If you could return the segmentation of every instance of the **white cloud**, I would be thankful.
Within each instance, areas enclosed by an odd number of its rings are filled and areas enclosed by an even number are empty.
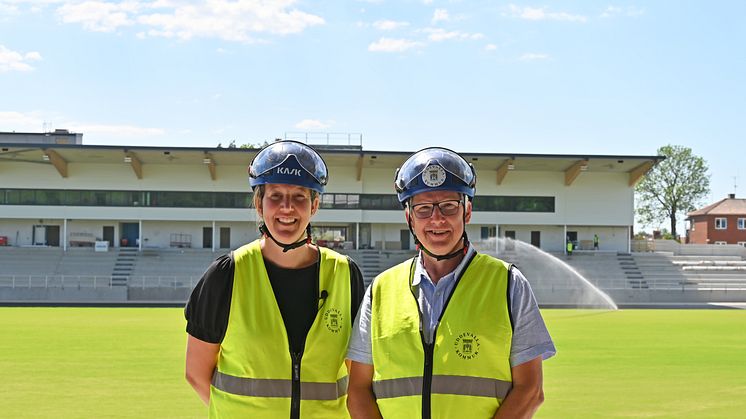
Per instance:
[[[230,41],[257,42],[251,34],[262,34],[285,35],[301,32],[310,26],[321,25],[325,23],[324,19],[318,16],[289,8],[294,0],[282,0],[265,4],[247,0],[232,2],[224,0],[214,0],[205,4],[180,6],[169,13],[157,13],[138,16],[137,21],[141,24],[152,27],[147,33],[151,36],[157,36],[187,40],[195,37],[216,38]]]
[[[497,46],[494,44],[488,44],[484,47],[485,51],[493,51],[497,49]]]
[[[550,58],[549,55],[541,53],[525,53],[519,57],[520,62],[521,61],[532,61],[545,60]]]
[[[587,17],[582,15],[577,15],[564,12],[549,12],[544,8],[520,7],[513,4],[508,5],[508,12],[503,14],[511,17],[535,21],[551,20],[556,21],[563,21],[584,23],[587,21]]]
[[[0,73],[12,71],[22,71],[22,72],[35,70],[29,63],[31,61],[37,61],[42,60],[40,53],[34,51],[23,54],[9,49],[3,45],[0,45]]]
[[[5,131],[27,132],[28,131],[38,131],[42,129],[45,121],[37,112],[25,113],[13,111],[0,111],[0,130]]]
[[[431,24],[435,25],[439,22],[444,21],[449,21],[450,19],[448,12],[446,9],[441,9],[439,8],[434,10],[433,16],[431,20]]]
[[[484,38],[484,35],[480,33],[468,33],[455,30],[453,31],[447,31],[441,28],[425,28],[420,31],[423,32],[428,33],[428,38],[430,41],[437,42],[448,40],[476,40]]]
[[[323,121],[312,119],[305,119],[295,124],[295,128],[306,130],[320,130],[328,128],[332,125],[322,122]]]
[[[410,22],[402,21],[384,20],[380,20],[373,23],[374,27],[379,30],[386,31],[394,30],[399,28],[408,26]]]
[[[0,2],[0,21],[2,21],[4,16],[14,16],[18,15],[19,11],[18,7],[16,5],[2,2]]]
[[[644,9],[637,8],[633,7],[629,7],[626,9],[616,6],[608,6],[600,15],[601,18],[612,18],[621,16],[624,17],[636,17],[640,16],[644,14]]]
[[[600,17],[605,18],[613,17],[618,15],[622,13],[622,9],[620,7],[614,6],[609,6],[601,13]]]
[[[404,52],[411,49],[423,47],[425,44],[421,42],[414,41],[406,39],[395,39],[382,37],[378,41],[371,43],[368,47],[368,51],[375,52]]]
[[[123,26],[131,26],[135,22],[130,18],[130,14],[137,13],[142,7],[140,3],[136,2],[111,3],[99,1],[85,1],[81,3],[71,3],[65,4],[58,8],[57,12],[65,23],[81,23],[85,29],[97,32],[112,32]]]
[[[299,10],[293,6],[297,0],[258,1],[254,0],[208,0],[197,2],[181,0],[129,1],[113,3],[96,0],[89,0],[81,2],[64,4],[56,10],[64,22],[82,24],[85,29],[93,31],[110,32],[129,26],[137,27],[135,34],[138,38],[153,37],[162,37],[186,40],[194,38],[216,38],[229,41],[250,42],[262,42],[254,38],[257,34],[286,35],[302,32],[308,27],[325,24],[325,20],[319,16]]]
[[[15,16],[27,10],[33,13],[37,13],[43,11],[47,5],[62,3],[69,0],[0,0],[0,19],[3,15],[8,16]]]

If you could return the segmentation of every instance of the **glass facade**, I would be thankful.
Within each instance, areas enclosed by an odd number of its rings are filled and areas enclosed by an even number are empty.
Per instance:
[[[252,196],[251,192],[204,192],[182,191],[117,191],[95,190],[43,190],[21,189],[0,189],[0,205],[81,206],[126,207],[212,208],[250,208]],[[474,211],[513,212],[543,212],[553,213],[555,209],[555,197],[507,196],[477,196],[474,200]],[[322,195],[320,207],[326,209],[395,210],[402,210],[395,194],[350,194],[328,193]]]

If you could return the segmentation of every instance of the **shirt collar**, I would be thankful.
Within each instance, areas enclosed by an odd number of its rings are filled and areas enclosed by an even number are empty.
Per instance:
[[[466,254],[458,265],[453,271],[441,278],[446,280],[460,276],[462,272],[466,267],[468,263],[476,252],[476,250],[470,242]],[[421,249],[416,258],[416,265],[414,275],[412,282],[412,286],[418,286],[424,278],[431,280],[425,269],[423,263],[422,252]]]

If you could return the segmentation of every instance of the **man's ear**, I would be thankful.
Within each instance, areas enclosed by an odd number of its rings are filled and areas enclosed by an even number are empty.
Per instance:
[[[468,224],[470,221],[472,213],[472,202],[468,199],[465,205],[465,215],[464,220],[465,218],[465,224]]]
[[[404,208],[405,218],[405,219],[408,225],[410,225],[410,214],[408,210],[408,205]]]

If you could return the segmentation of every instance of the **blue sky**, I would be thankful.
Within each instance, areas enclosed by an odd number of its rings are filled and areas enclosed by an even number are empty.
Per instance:
[[[324,132],[361,133],[364,149],[414,150],[431,145],[443,145],[460,151],[491,152],[654,155],[657,148],[668,143],[687,146],[710,163],[712,202],[734,191],[734,177],[738,177],[738,196],[746,196],[743,143],[746,138],[746,1],[591,2],[587,1],[524,2],[435,0],[389,1],[226,1],[190,2],[166,0],[121,2],[40,0],[0,0],[0,131],[40,131],[45,128],[66,128],[83,133],[85,144],[211,146],[232,141],[257,143],[293,132]]]

